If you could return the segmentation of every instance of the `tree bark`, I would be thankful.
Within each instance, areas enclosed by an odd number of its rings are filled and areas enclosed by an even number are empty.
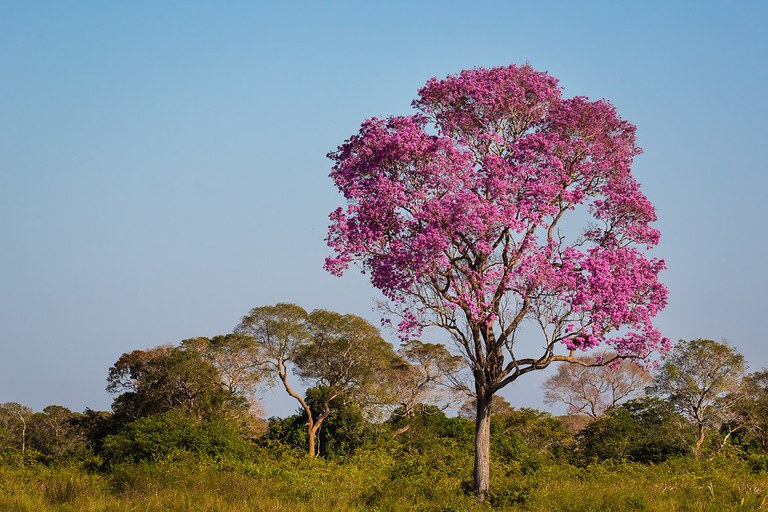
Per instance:
[[[701,453],[701,448],[704,442],[705,438],[705,430],[703,424],[698,424],[698,437],[696,442],[693,448],[693,455],[695,458],[699,458]]]
[[[316,430],[312,421],[311,415],[311,411],[308,413],[310,414],[309,419],[307,423],[308,445],[308,450],[307,454],[309,458],[314,458],[316,455],[315,441],[316,439]]]
[[[311,459],[315,457],[315,434],[323,418],[316,422],[313,419],[312,412],[305,400],[292,389],[287,380],[287,369],[283,360],[279,360],[277,364],[277,374],[281,381],[287,393],[298,401],[307,414],[308,419],[307,423],[308,443],[308,455]]]
[[[493,396],[483,393],[478,393],[477,400],[475,442],[474,475],[474,492],[482,502],[487,495],[489,490],[490,472],[490,421],[492,400]]]

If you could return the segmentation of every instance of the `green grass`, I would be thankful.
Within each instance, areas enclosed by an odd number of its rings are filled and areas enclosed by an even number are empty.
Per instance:
[[[628,463],[599,464],[583,467],[550,463],[531,467],[493,465],[492,491],[486,503],[479,504],[467,491],[470,474],[467,460],[433,460],[429,457],[374,452],[359,455],[345,461],[308,460],[294,455],[243,462],[218,463],[202,460],[187,460],[162,463],[120,465],[102,473],[93,473],[76,466],[49,467],[41,465],[0,467],[0,511],[18,512],[73,511],[154,511],[284,511],[476,511],[505,510],[622,511],[626,510],[681,511],[768,510],[768,475],[751,473],[746,465],[736,461],[695,462],[689,459],[672,460],[653,466]]]

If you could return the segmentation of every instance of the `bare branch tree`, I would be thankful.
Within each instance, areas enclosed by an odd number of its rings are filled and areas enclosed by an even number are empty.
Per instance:
[[[586,365],[561,365],[553,375],[546,379],[542,386],[545,391],[544,400],[547,404],[563,403],[568,406],[568,413],[584,414],[592,418],[596,418],[623,401],[640,395],[651,382],[651,377],[646,369],[630,360],[617,360],[607,365],[599,365],[600,362],[614,359],[616,354],[604,352],[591,357],[587,356],[576,358]]]

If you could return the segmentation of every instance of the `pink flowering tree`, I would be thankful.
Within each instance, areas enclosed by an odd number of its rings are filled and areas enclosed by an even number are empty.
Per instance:
[[[477,400],[474,489],[482,499],[489,487],[489,419],[493,395],[523,375],[560,360],[583,365],[575,353],[607,343],[619,358],[648,356],[653,350],[667,350],[669,343],[652,324],[652,318],[666,305],[667,291],[657,278],[665,263],[645,255],[659,240],[659,232],[649,224],[656,220],[655,210],[631,174],[632,159],[642,151],[635,143],[635,126],[621,119],[609,101],[562,97],[556,78],[525,65],[467,70],[441,80],[433,78],[418,92],[415,115],[369,120],[329,158],[336,162],[330,175],[348,204],[332,212],[327,242],[336,254],[326,260],[326,269],[338,276],[356,261],[400,317],[399,328],[405,339],[426,327],[443,328],[466,361],[474,379],[474,391]]]

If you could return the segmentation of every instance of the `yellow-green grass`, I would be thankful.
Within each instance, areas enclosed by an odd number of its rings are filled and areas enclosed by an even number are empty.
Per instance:
[[[467,492],[470,469],[466,460],[457,475],[452,463],[442,468],[414,467],[414,459],[401,460],[385,455],[370,454],[341,462],[303,459],[299,457],[228,464],[189,460],[176,462],[118,466],[105,473],[91,473],[80,467],[49,467],[38,465],[23,467],[0,467],[0,511],[22,512],[69,511],[76,512],[107,511],[297,511],[484,511],[488,510],[581,511],[621,511],[625,510],[686,511],[768,510],[768,475],[750,473],[746,466],[736,461],[695,461],[688,459],[673,460],[653,466],[628,463],[602,464],[581,467],[547,464],[532,468],[493,466],[492,493],[484,504],[479,503]]]

